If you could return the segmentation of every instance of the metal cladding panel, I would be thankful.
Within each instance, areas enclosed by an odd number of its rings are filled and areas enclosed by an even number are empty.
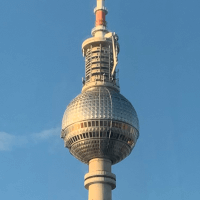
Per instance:
[[[98,139],[94,140],[86,140],[82,142],[78,142],[72,146],[70,150],[71,154],[81,161],[87,164],[91,159],[98,158],[106,158],[112,161],[112,164],[115,164],[119,162],[129,155],[131,152],[131,148],[126,144],[118,140],[109,140],[103,139],[101,140]]]
[[[133,106],[125,97],[115,90],[111,88],[105,87],[94,87],[82,93],[72,100],[68,106],[64,114],[62,124],[62,128],[63,130],[70,125],[80,121],[92,119],[92,120],[103,119],[107,119],[119,121],[127,123],[139,130],[139,124],[137,114]]]

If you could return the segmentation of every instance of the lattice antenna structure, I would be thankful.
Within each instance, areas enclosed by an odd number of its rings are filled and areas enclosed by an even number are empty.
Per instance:
[[[89,200],[112,200],[112,191],[116,186],[116,177],[111,171],[111,166],[119,162],[125,158],[130,154],[136,143],[139,136],[139,123],[136,111],[132,105],[120,92],[119,81],[116,75],[116,67],[118,63],[118,54],[120,49],[118,41],[118,35],[107,30],[106,23],[106,15],[108,12],[105,6],[105,0],[97,0],[97,5],[94,11],[96,18],[95,26],[92,30],[92,37],[84,41],[82,45],[82,52],[85,59],[85,78],[82,79],[83,86],[81,94],[71,101],[66,110],[63,117],[62,124],[61,138],[64,140],[65,147],[67,147],[72,155],[82,162],[89,165],[89,173],[85,174],[84,187],[89,190]]]

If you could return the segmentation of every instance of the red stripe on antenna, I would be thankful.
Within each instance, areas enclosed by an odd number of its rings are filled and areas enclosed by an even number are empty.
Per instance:
[[[98,10],[96,13],[96,26],[101,25],[102,25],[106,26],[105,15],[106,15],[104,11],[102,10]]]

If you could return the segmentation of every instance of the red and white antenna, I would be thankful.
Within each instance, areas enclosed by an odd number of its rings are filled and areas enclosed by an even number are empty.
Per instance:
[[[94,11],[96,16],[96,26],[97,26],[101,25],[106,26],[105,15],[106,17],[107,11],[107,10],[104,5],[105,4],[105,0],[97,0],[97,6]]]
[[[106,28],[106,16],[108,12],[105,6],[105,0],[97,0],[97,5],[95,9],[94,8],[94,12],[96,16],[95,28],[92,31],[92,35],[96,37],[103,37],[106,32],[107,34],[108,30]]]

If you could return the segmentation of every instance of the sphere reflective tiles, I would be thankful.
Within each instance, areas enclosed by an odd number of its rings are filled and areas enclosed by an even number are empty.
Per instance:
[[[107,87],[93,87],[74,98],[68,106],[64,114],[62,124],[62,132],[61,136],[65,142],[65,146],[69,149],[71,154],[81,161],[88,164],[89,161],[94,158],[107,158],[111,160],[113,165],[114,164],[122,160],[130,154],[139,136],[139,124],[136,112],[131,103],[122,95],[114,89]]]

